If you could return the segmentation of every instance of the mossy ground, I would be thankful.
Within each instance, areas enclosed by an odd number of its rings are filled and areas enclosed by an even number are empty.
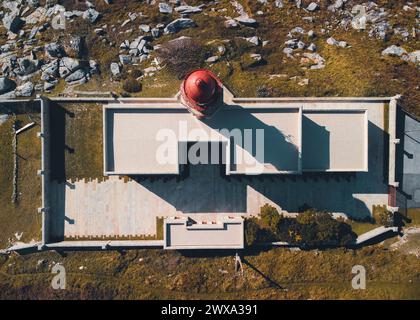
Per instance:
[[[53,178],[59,180],[69,180],[73,181],[81,179],[104,179],[103,170],[103,139],[102,135],[103,121],[103,116],[102,105],[93,103],[83,104],[57,103],[51,104],[52,112],[52,122],[53,152],[52,156],[53,166]]]
[[[40,116],[37,112],[31,114],[21,114],[16,116],[16,120],[11,115],[6,122],[0,125],[0,224],[1,228],[0,237],[0,248],[6,247],[9,243],[9,239],[16,241],[14,234],[23,232],[21,241],[28,242],[32,240],[40,241],[41,235],[41,215],[36,211],[41,205],[41,180],[36,171],[41,169],[41,142],[36,133],[40,130]],[[19,121],[21,127],[29,123],[34,121],[36,125],[18,135],[17,142],[18,164],[18,199],[16,203],[12,203],[11,199],[13,187],[13,169],[12,128],[15,120]]]
[[[380,52],[391,44],[401,45],[408,51],[419,49],[419,39],[410,37],[405,43],[395,35],[387,42],[369,37],[367,32],[361,32],[351,29],[343,30],[337,26],[341,18],[326,10],[327,1],[320,1],[322,10],[312,14],[314,22],[302,20],[304,13],[293,4],[286,1],[284,9],[278,9],[271,5],[264,6],[255,1],[240,1],[247,12],[252,13],[260,24],[256,29],[242,26],[234,29],[224,28],[224,16],[237,16],[228,0],[224,0],[213,6],[215,11],[204,9],[205,14],[194,14],[190,16],[197,23],[197,27],[183,30],[174,35],[164,35],[153,41],[153,45],[164,43],[171,39],[182,36],[189,36],[199,41],[208,55],[214,55],[217,51],[217,46],[221,41],[226,47],[226,52],[217,63],[210,65],[203,62],[203,66],[215,71],[226,85],[237,96],[256,96],[260,87],[265,86],[270,96],[392,96],[396,94],[403,94],[402,106],[413,114],[420,115],[419,69],[412,64],[395,57],[383,57]],[[108,6],[99,1],[96,5],[103,15],[102,19],[93,26],[78,20],[69,24],[65,34],[75,33],[85,35],[89,50],[89,58],[97,60],[101,67],[101,74],[77,89],[114,91],[122,94],[121,82],[111,79],[109,68],[111,62],[118,62],[119,44],[126,39],[131,40],[140,35],[138,25],[144,23],[154,25],[161,22],[167,23],[178,16],[160,14],[155,6],[133,1],[116,1],[112,6]],[[294,53],[295,59],[288,58],[282,52],[289,31],[298,25],[307,31],[314,30],[317,36],[310,40],[305,34],[300,37],[307,44],[314,42],[318,48],[317,52],[326,59],[326,68],[319,70],[311,70],[299,62],[303,51]],[[170,74],[164,68],[152,76],[144,77],[142,91],[132,96],[173,96],[178,90],[180,81]],[[392,16],[406,3],[401,0],[391,2],[379,1],[379,5],[384,6],[391,12],[390,23],[395,26],[403,26],[410,30],[414,25],[415,9],[397,17]],[[108,27],[107,37],[116,44],[112,47],[103,43],[93,30],[103,24],[119,26],[127,17],[127,12],[142,12],[144,16],[126,25],[123,29],[117,27],[115,32]],[[260,53],[266,63],[260,66],[244,69],[241,65],[242,59],[252,53]],[[256,35],[269,43],[263,47],[253,47],[240,38]],[[345,49],[327,45],[325,40],[330,36],[347,42],[351,46]],[[150,60],[137,66],[124,66],[123,79],[134,69],[141,69],[150,66]],[[65,35],[57,32],[53,34],[44,33],[43,38],[51,40]],[[309,79],[309,85],[299,85],[299,79]],[[269,79],[272,74],[281,74],[286,76]],[[254,15],[258,10],[265,12],[262,16]],[[331,21],[330,26],[326,28],[325,21]],[[323,27],[328,31],[324,34],[320,33]],[[192,5],[200,1],[190,1]],[[152,59],[157,55],[153,52]]]
[[[122,252],[79,252],[69,253],[64,256],[53,253],[40,253],[24,256],[0,257],[0,297],[8,299],[14,298],[83,299],[255,299],[418,299],[420,295],[420,260],[412,255],[404,255],[374,247],[355,251],[340,249],[321,251],[307,251],[293,252],[286,249],[275,249],[264,252],[245,252],[242,259],[244,264],[244,276],[234,273],[234,253],[225,254],[207,253],[184,254],[159,250],[142,250]],[[66,290],[52,290],[50,285],[52,277],[51,268],[58,261],[66,267],[67,281]],[[352,270],[353,265],[363,265],[367,272],[367,290],[353,290],[351,286]]]

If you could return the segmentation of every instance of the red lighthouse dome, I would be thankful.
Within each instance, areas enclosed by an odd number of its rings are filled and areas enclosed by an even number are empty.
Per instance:
[[[191,99],[200,104],[206,103],[212,99],[215,93],[216,85],[216,81],[210,74],[207,70],[198,70],[191,73],[186,77],[184,85],[185,94]]]
[[[187,74],[181,86],[181,95],[182,101],[193,114],[199,118],[208,117],[217,109],[217,101],[222,92],[222,85],[220,81],[210,70],[200,69]]]

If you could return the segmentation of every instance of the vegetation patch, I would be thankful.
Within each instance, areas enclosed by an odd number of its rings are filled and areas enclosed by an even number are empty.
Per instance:
[[[247,221],[245,233],[246,235],[246,242],[248,246],[261,242],[271,242],[275,241],[286,242],[290,244],[306,247],[345,246],[352,244],[357,236],[352,230],[350,225],[342,221],[334,219],[330,213],[313,209],[308,209],[301,213],[295,218],[285,217],[278,213],[277,209],[267,204],[261,207],[260,219],[253,218]]]
[[[161,46],[158,51],[158,56],[162,61],[168,71],[179,79],[182,79],[189,71],[200,68],[203,64],[206,56],[206,47],[191,38],[182,38],[167,42]]]

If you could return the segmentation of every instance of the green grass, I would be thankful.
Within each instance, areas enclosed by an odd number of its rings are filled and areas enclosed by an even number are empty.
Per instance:
[[[413,208],[407,210],[407,215],[411,221],[408,225],[409,226],[420,226],[420,208]]]
[[[17,141],[18,163],[18,201],[14,205],[11,200],[13,184],[13,166],[12,143],[12,128],[14,120],[11,116],[7,121],[0,126],[0,202],[1,206],[0,213],[0,248],[6,247],[9,243],[8,239],[17,240],[13,235],[17,232],[23,232],[21,241],[28,242],[32,240],[39,241],[41,236],[41,215],[37,212],[37,208],[41,206],[41,179],[37,174],[37,170],[41,169],[41,144],[40,140],[37,136],[37,132],[40,131],[40,118],[39,114],[30,114],[32,119],[36,121],[36,125],[28,130],[18,135]],[[28,114],[19,114],[16,118],[23,126],[32,121],[28,118]]]
[[[102,105],[93,103],[85,104],[54,103],[52,106],[52,120],[53,124],[52,135],[54,142],[52,160],[57,167],[54,176],[60,179],[65,179],[73,181],[80,179],[96,179],[103,180],[103,160]],[[64,163],[64,168],[61,167]]]
[[[312,251],[294,252],[280,248],[264,252],[245,252],[243,257],[244,267],[244,276],[235,274],[233,254],[219,255],[215,252],[199,253],[184,255],[178,252],[148,249],[128,251],[124,253],[112,252],[70,252],[63,256],[50,252],[21,256],[0,257],[0,298],[99,299],[271,299],[420,299],[420,275],[418,271],[420,267],[420,260],[414,256],[385,251],[376,246],[359,250],[336,249],[316,252]],[[50,271],[54,261],[62,263],[66,267],[67,281],[67,290],[52,290],[49,285],[53,276]],[[367,273],[367,290],[355,290],[351,289],[352,267],[357,264],[365,266]],[[37,265],[41,259],[44,263]],[[281,290],[278,286],[288,290]],[[19,289],[25,287],[24,291]]]
[[[364,222],[356,221],[349,219],[344,222],[351,226],[353,231],[358,235],[360,235],[376,228],[380,226],[375,223],[368,222]]]

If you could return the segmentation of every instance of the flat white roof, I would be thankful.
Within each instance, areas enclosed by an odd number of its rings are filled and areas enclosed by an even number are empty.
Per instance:
[[[104,107],[104,152],[105,174],[178,174],[180,161],[185,158],[185,154],[188,150],[180,145],[190,142],[207,142],[216,141],[220,142],[225,150],[221,152],[225,159],[227,174],[245,174],[298,172],[300,167],[301,113],[300,108],[253,108],[227,107],[220,110],[209,120],[199,120],[191,114],[181,105],[166,108],[137,106],[109,105]],[[264,147],[261,152],[256,150],[256,139],[263,130]]]
[[[314,108],[314,104],[303,102],[299,105],[287,103],[260,103],[249,106],[225,105],[211,119],[199,120],[190,113],[181,103],[133,104],[104,105],[104,175],[169,174],[180,174],[180,164],[185,164],[189,151],[187,143],[218,141],[222,146],[221,155],[226,166],[226,174],[259,174],[300,173],[304,171],[367,171],[368,124],[367,111],[361,108],[359,102],[352,103],[357,108]],[[262,150],[256,148],[258,138],[264,141]],[[209,146],[210,162],[213,157],[214,150]]]
[[[235,248],[240,249],[244,248],[244,227],[242,218],[226,218],[219,221],[206,221],[205,225],[203,222],[188,225],[188,218],[166,218],[164,225],[164,249],[231,249]]]
[[[367,171],[368,139],[368,126],[367,111],[363,110],[305,110],[303,114],[302,123],[303,136],[302,147],[302,165],[304,171]]]

